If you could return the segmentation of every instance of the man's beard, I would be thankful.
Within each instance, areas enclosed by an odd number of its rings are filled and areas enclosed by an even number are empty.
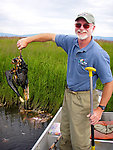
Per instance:
[[[78,39],[83,40],[87,39],[88,37],[87,31],[86,30],[82,30],[81,32],[80,28],[78,31],[77,29],[77,35]],[[86,33],[85,35],[81,35],[83,34],[79,35],[78,32],[81,33]]]

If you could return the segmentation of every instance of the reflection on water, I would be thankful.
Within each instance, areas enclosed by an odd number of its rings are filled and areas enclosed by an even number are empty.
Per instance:
[[[8,111],[4,110],[4,108],[0,108],[0,150],[30,150],[33,146],[37,140],[39,138],[41,134],[47,126],[49,122],[50,121],[46,122],[41,121],[39,117],[35,117],[31,119],[30,118],[25,116],[25,115],[20,114],[16,108],[16,110],[12,110]]]

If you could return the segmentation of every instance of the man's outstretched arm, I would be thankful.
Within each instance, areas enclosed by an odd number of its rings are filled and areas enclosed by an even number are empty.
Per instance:
[[[17,43],[17,46],[19,50],[21,50],[26,47],[27,47],[28,44],[32,42],[42,42],[53,41],[54,43],[55,39],[55,36],[57,36],[53,33],[44,33],[40,34],[33,36],[25,38],[20,39]]]

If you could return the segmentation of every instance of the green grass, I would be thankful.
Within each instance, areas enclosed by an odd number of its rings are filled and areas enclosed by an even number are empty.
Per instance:
[[[113,42],[107,41],[103,41],[99,40],[101,41],[97,41],[101,46],[104,50],[106,50],[110,57],[110,65],[112,73],[113,75]],[[112,96],[107,105],[106,110],[107,111],[113,111],[113,93]],[[98,80],[97,83],[97,88],[102,90],[103,89],[103,85],[102,85],[100,80]]]
[[[46,110],[50,112],[55,113],[62,104],[63,96],[66,83],[66,74],[67,60],[67,56],[65,52],[59,48],[57,48],[56,44],[51,42],[48,42],[44,43],[35,43],[29,44],[27,48],[22,51],[22,54],[25,61],[28,65],[28,74],[30,93],[30,97],[29,104],[31,104],[31,107],[35,109],[40,108]],[[19,52],[17,49],[16,44],[18,39],[16,38],[11,39],[5,38],[1,38],[0,41],[0,67],[1,65],[0,80],[1,78],[0,85],[1,85],[0,92],[1,102],[8,101],[6,102],[10,105],[15,104],[13,103],[18,104],[18,98],[8,85],[6,79],[5,75],[5,71],[10,69],[14,66],[11,63],[12,58],[19,56]],[[21,93],[22,95],[22,90]]]
[[[45,110],[54,114],[62,104],[63,99],[64,95],[64,91],[66,83],[66,76],[67,60],[67,56],[65,52],[60,48],[57,47],[55,43],[51,42],[46,42],[44,43],[33,43],[29,44],[27,48],[25,48],[22,52],[23,57],[25,61],[28,65],[28,75],[30,91],[30,97],[29,104],[32,108],[37,109],[37,108]],[[16,44],[18,40],[18,38],[0,38],[0,68],[1,66],[0,73],[0,102],[2,103],[7,102],[7,106],[18,105],[19,103],[18,97],[16,95],[11,89],[8,85],[6,79],[5,75],[5,71],[10,69],[14,67],[11,63],[12,58],[19,56],[19,52],[16,46]],[[98,41],[101,46],[107,51],[110,56],[111,60],[111,67],[113,73],[113,52],[112,54],[113,48],[113,43],[105,42]],[[112,104],[113,106],[113,98],[111,98],[106,109],[108,111],[113,111]],[[100,80],[98,80],[97,84],[97,88],[102,90],[103,89],[103,85],[102,85]],[[20,87],[19,89],[22,95],[22,91]]]

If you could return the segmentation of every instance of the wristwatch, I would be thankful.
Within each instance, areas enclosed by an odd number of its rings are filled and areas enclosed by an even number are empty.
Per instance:
[[[103,110],[105,110],[106,107],[104,106],[99,105],[98,107],[99,107]]]

